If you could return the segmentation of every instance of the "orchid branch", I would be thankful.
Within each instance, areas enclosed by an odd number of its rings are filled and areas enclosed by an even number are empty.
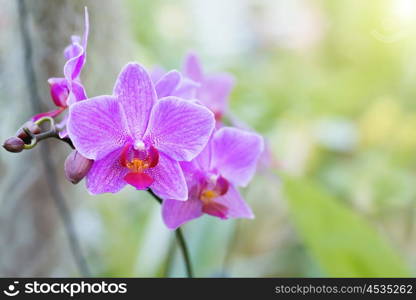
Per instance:
[[[44,117],[34,122],[34,124],[39,126],[46,122],[49,122],[50,126],[49,130],[36,134],[31,131],[28,127],[23,127],[22,130],[28,135],[29,139],[29,143],[25,143],[24,147],[22,148],[28,150],[33,148],[41,141],[50,138],[56,138],[61,140],[66,143],[72,148],[74,148],[73,144],[69,138],[63,138],[61,139],[59,136],[59,130],[55,124],[55,122],[53,118],[49,117]]]
[[[193,270],[191,262],[190,257],[185,239],[182,232],[181,228],[179,228],[175,230],[176,239],[177,239],[180,249],[181,249],[185,264],[188,278],[193,278]]]
[[[175,234],[178,244],[178,245],[181,250],[185,265],[188,279],[189,278],[193,278],[194,277],[193,273],[193,269],[188,249],[187,244],[182,231],[181,228],[179,228],[175,230]],[[162,205],[162,199],[155,194],[151,189],[148,189],[149,194],[158,202]]]

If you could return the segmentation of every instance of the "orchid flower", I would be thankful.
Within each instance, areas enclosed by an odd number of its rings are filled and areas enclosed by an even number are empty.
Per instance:
[[[176,96],[185,99],[190,100],[194,100],[196,96],[197,89],[201,85],[186,77],[182,76],[182,74],[176,70],[172,70],[167,73],[163,68],[159,67],[152,70],[151,75],[150,75],[155,86],[156,91],[158,98],[169,96]]]
[[[203,69],[198,57],[195,54],[191,53],[186,56],[182,70],[185,76],[194,82],[198,83],[199,85],[196,92],[196,97],[200,102],[211,110],[215,115],[217,121],[220,121],[228,108],[228,97],[234,85],[234,78],[230,75],[225,73],[213,74],[208,75],[204,73]]]
[[[250,208],[244,201],[237,189],[239,186],[243,187],[248,184],[255,172],[257,161],[263,150],[263,138],[257,134],[230,127],[223,127],[214,133],[207,146],[193,161],[181,163],[188,187],[188,201],[182,201],[172,198],[164,198],[162,209],[162,215],[167,228],[175,229],[190,220],[200,217],[205,213],[222,219],[235,218],[253,218],[254,216]]]
[[[100,96],[72,104],[69,109],[69,116],[67,128],[70,137],[77,151],[86,158],[95,160],[87,175],[87,188],[91,194],[98,194],[108,192],[115,193],[122,189],[127,183],[141,190],[149,188],[160,197],[186,200],[188,196],[188,191],[185,179],[179,161],[189,161],[196,157],[204,148],[207,143],[215,125],[214,115],[207,108],[179,98],[171,96],[157,100],[156,92],[149,75],[143,67],[136,63],[128,63],[119,75],[114,88],[113,95],[107,96]]]
[[[32,119],[33,122],[45,116],[54,117],[59,115],[73,103],[86,99],[87,97],[85,90],[81,82],[79,77],[86,60],[86,55],[89,27],[89,20],[87,7],[85,10],[85,29],[82,39],[78,36],[71,36],[71,43],[64,51],[66,62],[63,69],[64,77],[62,78],[50,78],[48,81],[50,88],[51,97],[57,107],[57,109],[35,115]],[[66,136],[66,132],[65,130],[59,135],[62,137]],[[66,119],[59,126],[64,127]]]

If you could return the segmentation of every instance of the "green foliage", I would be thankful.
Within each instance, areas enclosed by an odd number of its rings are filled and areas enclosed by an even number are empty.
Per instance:
[[[295,224],[302,239],[327,275],[339,277],[406,277],[411,275],[400,256],[389,244],[386,239],[365,220],[352,210],[348,208],[313,181],[304,179],[286,179],[285,184],[285,190],[287,194],[287,198],[292,216],[292,220]]]

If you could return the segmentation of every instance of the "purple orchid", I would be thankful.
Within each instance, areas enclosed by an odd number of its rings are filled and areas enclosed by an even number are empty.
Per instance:
[[[235,218],[254,218],[252,211],[242,198],[237,189],[238,186],[246,186],[254,174],[258,158],[263,150],[263,138],[257,134],[230,127],[223,127],[215,132],[206,147],[193,161],[180,163],[182,167],[187,183],[189,192],[187,201],[179,201],[167,198],[163,201],[162,214],[166,226],[171,229],[175,229],[188,221],[199,217],[205,213],[222,219]]]
[[[231,75],[224,73],[205,75],[198,57],[195,54],[191,53],[186,56],[182,70],[185,76],[194,82],[198,83],[199,85],[196,92],[196,98],[204,105],[214,112],[217,121],[220,121],[228,108],[228,97],[234,85],[234,79]]]
[[[73,103],[86,99],[87,97],[85,90],[81,82],[79,77],[86,60],[86,54],[89,29],[89,22],[88,11],[85,7],[85,28],[82,40],[79,36],[71,36],[71,43],[64,51],[66,62],[63,69],[64,77],[62,78],[50,78],[48,82],[50,86],[50,91],[51,97],[57,107],[57,109],[35,115],[32,119],[34,121],[46,116],[55,117],[59,115]],[[66,119],[59,126],[64,127]],[[66,135],[65,131],[62,132],[61,137]]]
[[[190,100],[194,100],[196,96],[197,89],[200,85],[186,77],[182,76],[182,74],[176,70],[172,70],[167,73],[162,67],[158,67],[153,69],[151,73],[151,77],[155,87],[158,98],[162,98],[168,96],[176,96],[185,99]]]
[[[115,84],[113,95],[109,96],[100,96],[76,103],[70,106],[67,128],[70,137],[77,151],[86,158],[95,160],[87,176],[87,188],[91,194],[98,194],[108,192],[116,193],[128,184],[142,190],[150,188],[160,197],[186,200],[188,193],[186,182],[180,166],[179,161],[189,161],[196,157],[203,149],[207,143],[215,125],[214,115],[207,108],[173,96],[162,98],[158,100],[155,89],[149,75],[145,69],[136,63],[130,63],[123,68]]]

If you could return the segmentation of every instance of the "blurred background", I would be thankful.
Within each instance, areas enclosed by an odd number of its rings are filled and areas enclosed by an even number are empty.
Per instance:
[[[88,5],[90,16],[90,31],[87,63],[81,75],[89,96],[111,93],[116,76],[125,63],[135,60],[149,67],[160,66],[179,69],[188,50],[193,50],[199,54],[207,72],[228,71],[238,80],[230,98],[230,117],[239,119],[265,136],[268,142],[271,158],[259,165],[257,176],[242,192],[256,215],[256,219],[223,221],[205,216],[182,227],[189,245],[196,276],[226,277],[411,276],[416,274],[416,23],[416,2],[412,0],[346,1],[316,0],[142,0],[62,1],[42,0],[24,1],[0,0],[0,140],[10,136],[40,108],[41,112],[52,108],[46,78],[62,76],[63,50],[72,34],[83,33],[83,6]],[[185,276],[182,258],[176,246],[173,233],[165,228],[161,219],[159,204],[146,195],[128,187],[116,195],[89,196],[84,181],[75,186],[64,180],[63,162],[70,149],[63,143],[48,140],[47,145],[19,154],[0,152],[0,276],[80,276],[56,203],[56,196],[62,194],[67,204],[92,276],[136,277]],[[26,79],[28,68],[21,27],[23,21],[28,27],[37,86],[43,103],[33,105],[33,96]],[[23,4],[26,9],[24,15],[18,6]]]

